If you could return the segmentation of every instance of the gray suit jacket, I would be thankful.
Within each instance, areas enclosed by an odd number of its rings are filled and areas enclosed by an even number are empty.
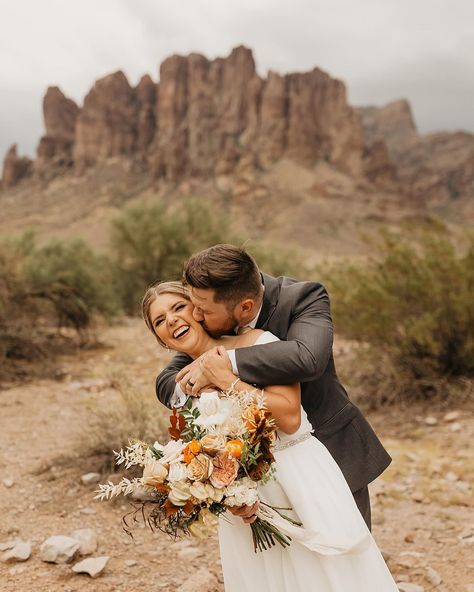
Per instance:
[[[390,463],[391,459],[362,413],[350,400],[336,373],[332,350],[333,332],[328,294],[323,285],[313,282],[301,282],[285,277],[275,278],[262,273],[265,290],[263,305],[257,323],[257,327],[272,332],[283,341],[237,349],[236,358],[240,376],[245,382],[261,386],[301,382],[302,404],[314,429],[315,436],[326,446],[340,467],[352,491],[361,489],[381,474]],[[167,406],[174,390],[176,373],[192,360],[184,354],[177,354],[170,363],[156,378],[156,390],[159,400]]]

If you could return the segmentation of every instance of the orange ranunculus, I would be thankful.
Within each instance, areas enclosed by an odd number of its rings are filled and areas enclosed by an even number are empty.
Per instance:
[[[226,443],[225,450],[232,456],[237,459],[240,459],[242,454],[243,447],[243,443],[242,441],[238,439],[233,439],[235,440],[231,440]]]
[[[184,462],[188,464],[201,452],[202,446],[197,440],[193,439],[183,450]]]

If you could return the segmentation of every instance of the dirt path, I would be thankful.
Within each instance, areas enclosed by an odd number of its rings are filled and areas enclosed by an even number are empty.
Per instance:
[[[107,347],[64,358],[59,362],[65,379],[61,381],[45,380],[0,392],[2,445],[0,451],[0,544],[16,538],[32,541],[33,551],[28,562],[15,564],[0,563],[0,590],[28,592],[79,591],[149,592],[174,590],[196,570],[203,566],[217,574],[223,591],[217,543],[215,539],[205,541],[189,540],[172,544],[166,536],[139,529],[133,542],[121,530],[120,519],[126,508],[120,504],[99,503],[93,500],[94,485],[86,486],[80,481],[81,474],[97,469],[79,457],[77,467],[63,467],[57,460],[61,455],[74,453],[75,437],[94,409],[111,395],[107,377],[117,368],[148,389],[153,399],[153,381],[156,369],[166,358],[159,358],[154,341],[147,335],[140,321],[128,321],[122,325],[105,329],[102,338]],[[474,515],[473,484],[474,463],[470,449],[474,434],[474,419],[467,409],[459,409],[459,415],[450,421],[443,419],[448,410],[430,411],[433,418],[426,423],[427,413],[417,409],[405,414],[390,412],[371,414],[370,419],[394,458],[393,464],[380,480],[373,484],[374,534],[397,581],[411,581],[429,590],[468,591],[467,584],[474,584]],[[101,576],[95,579],[73,573],[70,566],[43,563],[38,556],[38,547],[48,536],[70,533],[74,528],[94,528],[100,541],[96,556],[110,555],[110,561]],[[136,560],[136,565],[126,565],[127,560]],[[444,581],[436,586],[437,575]]]

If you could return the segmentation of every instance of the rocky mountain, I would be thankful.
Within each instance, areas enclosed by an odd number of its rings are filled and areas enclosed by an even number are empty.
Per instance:
[[[158,84],[146,74],[134,88],[122,72],[115,72],[97,81],[79,106],[56,87],[48,88],[43,103],[45,134],[39,141],[35,161],[20,157],[13,145],[5,157],[2,178],[0,232],[12,234],[34,226],[41,236],[80,236],[105,249],[108,241],[104,227],[125,204],[158,199],[168,202],[187,197],[206,199],[227,210],[248,235],[293,242],[322,257],[368,252],[363,237],[384,225],[396,225],[407,219],[424,219],[434,212],[457,224],[469,224],[474,218],[474,136],[465,132],[419,135],[408,102],[399,100],[382,107],[353,108],[348,102],[344,83],[317,68],[308,72],[284,74],[269,72],[265,79],[257,74],[251,50],[237,46],[228,57],[210,60],[199,54],[169,57],[161,64]]]
[[[394,179],[394,170],[381,143],[375,150],[364,145],[361,123],[357,111],[348,104],[344,84],[317,68],[309,72],[283,75],[272,72],[264,79],[257,75],[252,52],[244,47],[236,47],[228,57],[210,60],[198,54],[170,57],[161,64],[159,84],[146,75],[135,88],[131,86],[122,72],[111,74],[95,82],[80,108],[56,87],[49,87],[43,105],[46,134],[40,139],[34,168],[17,165],[12,152],[5,166],[3,184],[7,188],[32,172],[37,177],[49,179],[72,167],[79,176],[88,168],[115,156],[125,156],[143,161],[152,179],[162,178],[174,182],[185,177],[208,177],[232,174],[241,169],[265,169],[284,157],[309,167],[323,161],[352,176],[383,180]]]
[[[397,177],[401,184],[408,192],[419,200],[441,203],[460,198],[474,199],[474,135],[462,131],[451,133],[443,132],[420,135],[416,128],[409,103],[404,100],[397,100],[381,108],[373,107],[358,108],[363,123],[364,141],[367,145],[382,140],[387,147],[390,158],[396,167]]]

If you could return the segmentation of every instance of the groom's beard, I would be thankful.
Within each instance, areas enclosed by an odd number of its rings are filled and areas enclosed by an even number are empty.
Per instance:
[[[235,334],[235,330],[239,323],[237,319],[233,315],[229,316],[225,326],[217,328],[210,329],[207,325],[205,321],[202,321],[201,324],[204,329],[210,336],[214,338],[218,338],[224,335],[231,335]]]

